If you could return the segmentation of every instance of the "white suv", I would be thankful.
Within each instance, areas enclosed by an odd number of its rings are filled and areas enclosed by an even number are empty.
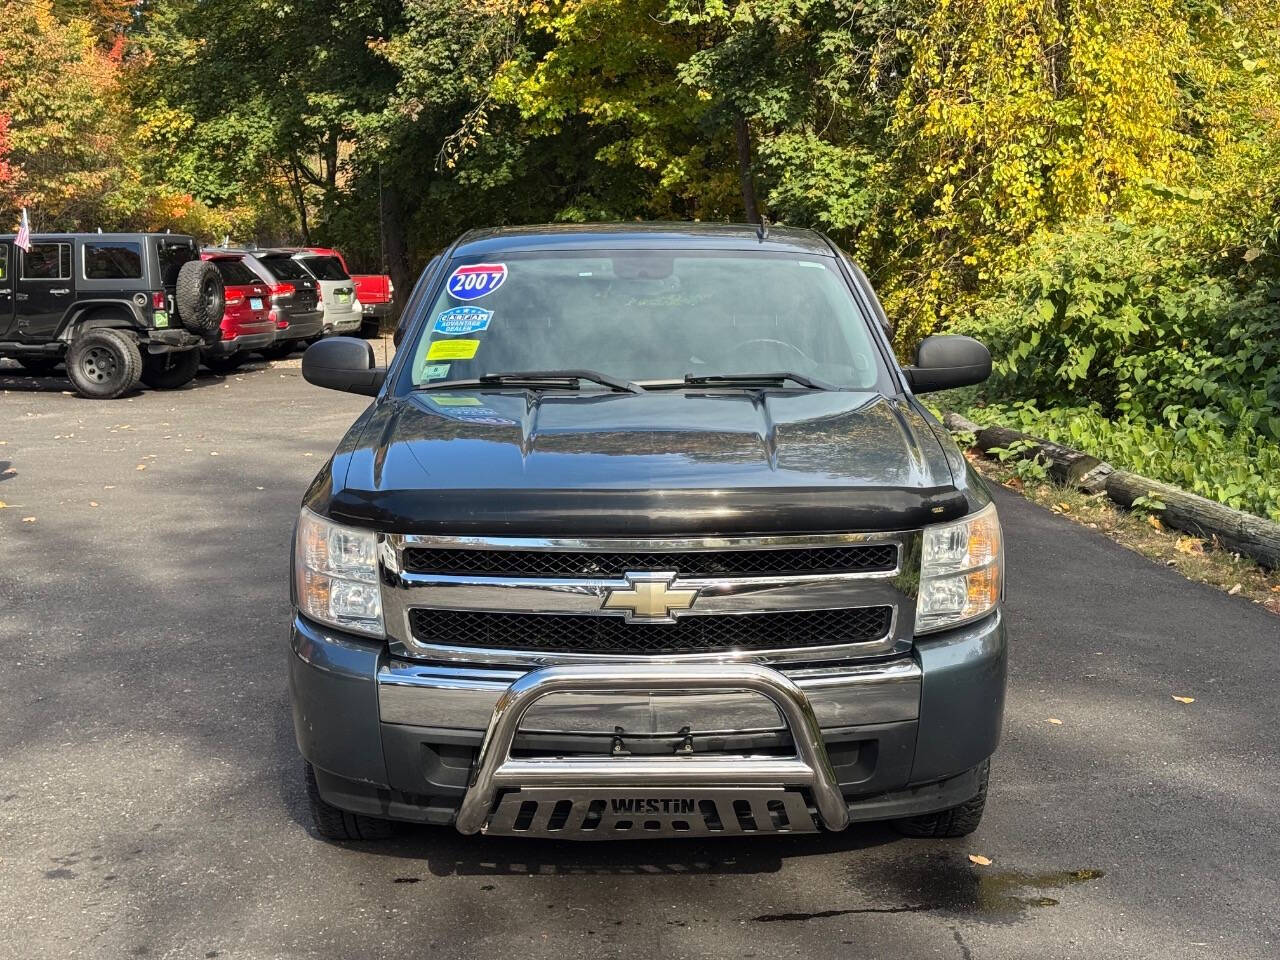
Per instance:
[[[362,321],[362,307],[356,296],[354,283],[339,259],[334,256],[304,250],[294,254],[294,259],[302,263],[308,271],[316,277],[322,291],[323,325],[322,335],[345,334],[359,331]]]

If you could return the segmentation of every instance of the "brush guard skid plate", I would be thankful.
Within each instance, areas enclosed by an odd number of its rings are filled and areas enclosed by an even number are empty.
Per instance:
[[[754,663],[662,664],[594,664],[555,666],[531,671],[512,683],[496,704],[455,823],[459,832],[590,839],[615,839],[813,831],[817,827],[800,790],[811,796],[818,823],[832,831],[847,827],[849,812],[833,772],[813,710],[804,692],[781,672]],[[523,718],[534,702],[555,693],[661,691],[752,691],[772,701],[792,734],[796,756],[546,756],[514,758],[509,754]]]

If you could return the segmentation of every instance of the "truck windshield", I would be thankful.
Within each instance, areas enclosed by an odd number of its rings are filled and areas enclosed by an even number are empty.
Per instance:
[[[412,348],[412,379],[414,386],[516,371],[586,369],[640,383],[706,376],[792,372],[844,389],[870,390],[877,382],[881,363],[864,318],[833,258],[773,253],[638,250],[588,254],[508,254],[499,262],[455,261]]]

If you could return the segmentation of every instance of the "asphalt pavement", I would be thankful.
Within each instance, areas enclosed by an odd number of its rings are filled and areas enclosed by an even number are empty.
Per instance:
[[[450,830],[415,828],[389,844],[330,845],[311,835],[286,697],[287,544],[303,490],[365,401],[305,385],[295,361],[109,403],[78,399],[63,380],[29,378],[0,362],[0,773],[0,958],[69,958],[745,957],[1042,958],[1273,958],[1280,954],[1280,737],[1277,696],[1280,621],[1243,599],[1192,583],[1088,530],[1001,491],[999,498],[1008,544],[1008,617],[1013,646],[1004,742],[994,761],[991,796],[981,830],[963,841],[905,841],[881,826],[857,826],[842,834],[785,839],[589,844],[463,838]]]

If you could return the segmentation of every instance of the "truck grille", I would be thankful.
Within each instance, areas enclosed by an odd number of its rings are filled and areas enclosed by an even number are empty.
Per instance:
[[[671,623],[646,624],[625,622],[621,617],[467,611],[419,608],[408,611],[413,637],[420,643],[462,647],[564,653],[645,655],[811,647],[868,642],[887,637],[892,623],[892,607],[878,606],[848,609],[684,616]]]
[[[420,574],[477,575],[487,576],[619,578],[626,572],[640,570],[677,571],[682,578],[702,577],[830,574],[854,572],[881,572],[894,570],[898,562],[898,544],[874,543],[812,549],[759,549],[755,550],[628,553],[578,551],[405,548],[402,561],[406,572]]]

